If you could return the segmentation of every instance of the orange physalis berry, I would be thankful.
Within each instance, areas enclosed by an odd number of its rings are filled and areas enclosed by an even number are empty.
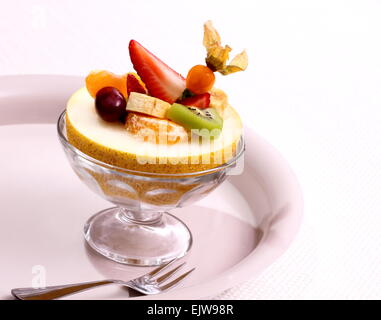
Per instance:
[[[205,93],[212,89],[215,81],[215,76],[212,70],[206,66],[200,65],[196,65],[190,69],[187,76],[186,81],[186,86],[189,90],[195,94],[200,94]]]
[[[122,93],[125,98],[127,98],[127,74],[123,75],[117,75],[111,72],[103,70],[98,71],[94,71],[90,72],[86,79],[86,86],[88,91],[92,97],[95,97],[99,90],[105,87],[113,87],[117,89]]]

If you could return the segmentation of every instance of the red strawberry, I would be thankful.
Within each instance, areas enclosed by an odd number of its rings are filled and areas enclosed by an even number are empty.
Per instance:
[[[127,92],[128,96],[129,96],[131,92],[134,92],[146,94],[147,93],[146,88],[142,85],[141,80],[138,79],[136,74],[130,73],[128,73],[127,78]]]
[[[146,86],[150,95],[168,102],[172,104],[174,102],[181,96],[186,86],[186,81],[180,74],[176,72],[154,55],[146,49],[139,43],[132,39],[129,44],[129,51],[132,64]]]
[[[201,94],[190,97],[184,99],[179,101],[179,103],[188,106],[193,106],[202,109],[208,108],[210,104],[210,93],[205,93]]]

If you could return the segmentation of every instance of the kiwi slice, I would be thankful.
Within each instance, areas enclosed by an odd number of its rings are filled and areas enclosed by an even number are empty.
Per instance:
[[[174,103],[167,112],[167,118],[171,120],[189,130],[192,130],[192,132],[202,136],[211,136],[215,137],[218,136],[223,126],[223,120],[218,113],[214,108],[200,109],[196,107],[191,106],[187,106],[176,103]]]

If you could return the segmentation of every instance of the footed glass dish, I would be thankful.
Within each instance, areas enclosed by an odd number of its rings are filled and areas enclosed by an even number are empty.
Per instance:
[[[59,139],[72,168],[78,176],[89,188],[102,197],[116,206],[106,209],[93,215],[86,223],[84,227],[85,239],[94,250],[106,257],[120,263],[143,266],[152,266],[162,264],[170,260],[184,256],[190,249],[192,245],[192,234],[186,225],[173,215],[167,212],[172,209],[190,205],[208,194],[222,183],[244,153],[244,142],[242,136],[236,148],[235,156],[226,163],[215,168],[198,172],[175,174],[163,174],[135,171],[113,166],[88,156],[69,143],[66,134],[66,128],[65,111],[58,118],[57,128]]]

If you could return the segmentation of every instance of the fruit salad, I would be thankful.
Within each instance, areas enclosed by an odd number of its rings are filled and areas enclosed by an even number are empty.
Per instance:
[[[228,104],[227,95],[215,87],[216,78],[220,75],[226,75],[246,69],[248,61],[245,50],[228,62],[231,49],[228,45],[222,46],[220,36],[209,20],[204,26],[204,36],[203,43],[206,49],[206,60],[190,68],[185,78],[170,67],[136,40],[131,40],[129,44],[129,54],[134,71],[120,75],[104,70],[91,71],[86,78],[86,89],[80,89],[69,99],[66,116],[68,140],[83,152],[99,160],[125,168],[153,172],[192,172],[215,167],[232,157],[242,129],[241,121],[236,111]],[[226,156],[225,151],[230,148],[231,152]],[[218,151],[223,151],[223,156],[218,155]],[[176,169],[168,164],[177,164]],[[145,163],[139,161],[145,156]],[[162,162],[166,156],[167,162]],[[204,161],[207,155],[209,160]],[[204,145],[209,144],[209,149]]]

